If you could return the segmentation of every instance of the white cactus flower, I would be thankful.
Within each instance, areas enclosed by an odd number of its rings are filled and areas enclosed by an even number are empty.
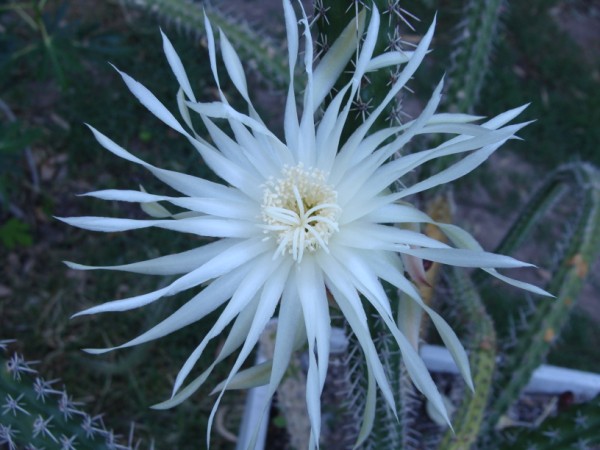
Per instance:
[[[442,399],[420,357],[398,327],[382,282],[388,282],[413,299],[430,317],[453,356],[468,386],[473,388],[466,352],[448,324],[422,301],[413,283],[406,277],[402,256],[421,258],[455,266],[480,268],[512,285],[544,295],[543,289],[500,275],[495,269],[528,266],[512,258],[485,252],[470,234],[454,225],[440,224],[453,246],[395,225],[435,223],[424,213],[402,200],[409,196],[456,179],[475,169],[526,124],[508,125],[525,107],[505,112],[480,125],[473,123],[481,118],[460,114],[436,114],[443,83],[439,84],[419,117],[402,125],[372,132],[372,125],[416,71],[428,50],[434,30],[433,24],[413,53],[373,56],[381,16],[373,4],[366,33],[355,29],[364,29],[365,12],[354,19],[322,59],[313,67],[313,44],[306,16],[298,20],[289,0],[283,0],[288,41],[290,82],[285,111],[285,135],[283,141],[268,130],[253,106],[240,59],[223,32],[220,36],[220,49],[226,72],[248,106],[248,113],[237,111],[229,104],[220,87],[215,39],[209,19],[205,20],[211,68],[221,100],[207,103],[197,100],[183,66],[171,43],[163,33],[164,53],[180,86],[178,103],[183,123],[176,119],[151,92],[128,75],[120,73],[130,92],[157,117],[188,140],[221,182],[215,182],[153,166],[128,152],[91,126],[98,143],[113,154],[146,168],[156,177],[181,194],[175,197],[130,190],[103,190],[85,194],[100,199],[133,202],[159,207],[157,217],[147,220],[94,217],[65,218],[60,220],[84,229],[109,232],[155,227],[212,238],[213,242],[185,252],[119,266],[94,267],[68,263],[71,268],[119,270],[152,275],[182,275],[169,285],[154,292],[109,302],[85,310],[77,315],[129,310],[204,284],[204,289],[173,314],[143,334],[117,348],[130,347],[165,336],[225,306],[218,319],[182,367],[176,379],[172,398],[157,407],[170,407],[190,396],[208,377],[217,363],[237,351],[238,355],[228,377],[217,389],[222,393],[243,378],[267,384],[272,396],[284,375],[293,351],[307,342],[309,360],[306,391],[306,401],[312,430],[311,447],[318,446],[321,421],[320,398],[328,368],[332,306],[340,310],[361,345],[368,367],[369,385],[360,442],[371,430],[377,386],[394,411],[394,397],[369,331],[364,303],[375,309],[394,336],[413,382],[448,422]],[[400,63],[404,66],[383,101],[343,143],[341,134],[365,73]],[[254,348],[266,324],[275,314],[279,318],[272,362],[239,372]],[[397,191],[390,190],[393,184],[422,164],[449,155],[465,155],[459,162],[420,182]],[[234,324],[218,357],[202,375],[181,389],[210,340],[222,334],[229,324]],[[395,157],[414,136],[432,133],[451,134],[452,138],[433,148]],[[304,68],[306,84],[302,111],[298,115],[293,80],[299,48],[299,25],[304,41]],[[351,81],[324,107],[324,100],[351,58],[357,55]],[[198,114],[213,142],[202,139],[192,127],[192,113]],[[158,202],[170,203],[190,212],[172,217]],[[214,120],[224,119],[232,132],[225,133]],[[90,349],[93,354],[113,349]],[[210,422],[219,403],[218,396]]]

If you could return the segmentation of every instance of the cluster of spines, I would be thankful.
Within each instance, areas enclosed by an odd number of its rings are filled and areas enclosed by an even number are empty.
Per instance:
[[[74,401],[65,388],[58,386],[59,380],[45,380],[34,367],[36,361],[27,361],[20,353],[14,353],[8,358],[3,356],[13,340],[0,340],[0,445],[5,445],[8,450],[24,449],[31,450],[49,448],[64,450],[85,449],[120,450],[135,450],[140,448],[141,441],[135,442],[131,432],[127,443],[122,443],[112,430],[106,428],[101,415],[92,416],[81,409],[82,403]]]

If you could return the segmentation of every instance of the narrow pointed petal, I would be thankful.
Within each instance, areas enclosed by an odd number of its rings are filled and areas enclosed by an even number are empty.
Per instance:
[[[252,323],[248,332],[244,334],[244,343],[232,368],[228,377],[225,381],[218,397],[213,406],[208,423],[208,430],[212,429],[212,424],[217,410],[223,395],[228,388],[229,384],[238,373],[242,365],[250,355],[266,325],[273,315],[287,279],[293,261],[289,260],[282,265],[277,264],[272,276],[264,285]]]
[[[270,276],[276,267],[270,254],[256,258],[256,265],[244,279],[239,284],[234,294],[217,320],[211,329],[206,335],[198,346],[190,355],[180,370],[176,378],[173,389],[173,395],[177,392],[202,354],[209,341],[220,334],[223,330],[248,304],[255,296],[264,283]]]
[[[88,217],[58,218],[57,219],[76,227],[93,231],[106,232],[112,232],[132,230],[154,227],[175,231],[209,237],[234,238],[248,238],[258,236],[260,232],[259,228],[254,226],[251,222],[246,222],[237,220],[221,219],[217,219],[210,217],[195,217],[176,220],[163,219],[155,220],[143,220],[99,217],[89,216]]]
[[[183,91],[190,100],[194,101],[196,100],[184,67],[178,55],[170,41],[161,29],[161,34],[163,41],[163,49],[164,51],[170,66],[177,80]]]
[[[185,131],[177,120],[159,100],[146,87],[115,67],[115,69],[121,76],[132,94],[153,114],[167,125],[185,136],[189,136],[189,134]]]
[[[238,315],[230,332],[217,357],[205,371],[168,400],[152,406],[153,409],[168,409],[180,404],[196,392],[206,381],[216,366],[240,347],[244,341],[244,337],[250,328],[258,302],[253,302]]]
[[[224,239],[187,251],[143,261],[128,264],[109,266],[91,266],[65,261],[65,263],[69,268],[77,270],[108,270],[123,271],[142,274],[153,275],[173,275],[187,273],[197,268],[239,242],[233,239]]]
[[[222,30],[220,30],[220,34],[221,52],[225,66],[230,78],[238,91],[247,102],[250,103],[247,87],[247,83],[242,64],[238,55]]]
[[[109,138],[94,128],[88,125],[97,140],[104,148],[117,156],[146,168],[155,176],[162,181],[176,190],[186,195],[193,196],[204,197],[227,196],[227,193],[231,191],[231,188],[206,180],[186,174],[155,167],[136,157],[118,145]]]
[[[330,92],[338,78],[356,51],[357,45],[357,40],[363,33],[366,15],[366,11],[362,10],[359,14],[356,20],[352,19],[332,45],[329,50],[317,65],[314,72],[313,106],[316,110]],[[358,23],[358,31],[355,25]]]
[[[440,248],[418,249],[413,249],[408,248],[400,250],[401,252],[421,258],[450,265],[461,267],[500,268],[533,267],[532,264],[522,262],[511,257],[487,252],[451,248],[447,249]]]
[[[407,63],[414,53],[410,51],[392,51],[378,55],[370,60],[366,67],[366,72],[370,72],[378,70],[384,68],[392,66],[396,66]]]

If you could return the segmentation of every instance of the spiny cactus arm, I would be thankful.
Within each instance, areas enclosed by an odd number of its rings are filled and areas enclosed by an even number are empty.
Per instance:
[[[331,44],[340,36],[348,22],[355,21],[357,29],[359,28],[358,13],[364,10],[367,12],[366,24],[370,22],[372,10],[376,7],[380,15],[380,21],[379,31],[373,54],[374,59],[387,52],[394,52],[404,53],[399,36],[398,26],[402,23],[406,23],[406,16],[413,17],[401,8],[398,1],[382,0],[356,0],[350,1],[322,0],[314,0],[317,48],[320,56],[326,54]],[[346,121],[344,136],[346,137],[354,130],[363,123],[375,107],[381,103],[388,93],[390,87],[398,76],[400,65],[386,65],[387,69],[368,72],[362,79],[360,88],[353,102],[351,113]],[[400,122],[400,102],[396,101],[389,104],[371,127],[372,133],[392,124]],[[353,69],[352,65],[357,63],[353,57],[346,71],[348,75],[339,77],[334,87],[334,91],[340,90],[349,82]],[[408,59],[409,53],[405,53]]]
[[[600,172],[590,164],[572,164],[561,168],[555,175],[558,179],[569,180],[571,189],[582,193],[581,214],[572,237],[565,249],[558,269],[552,276],[548,291],[556,293],[556,299],[542,301],[528,321],[528,328],[517,339],[517,346],[512,349],[499,369],[499,377],[495,390],[497,395],[491,406],[486,422],[486,427],[489,432],[495,427],[499,419],[518,396],[529,380],[534,370],[542,363],[555,339],[566,322],[588,275],[589,268],[600,254]]]
[[[600,396],[590,401],[577,405],[572,405],[565,411],[559,412],[557,416],[546,419],[539,427],[531,429],[523,428],[513,431],[508,431],[505,440],[497,449],[502,450],[527,449],[548,450],[573,448],[580,449],[595,449],[600,443],[600,405]]]
[[[462,401],[452,417],[454,431],[448,429],[444,434],[438,448],[444,450],[465,450],[470,448],[477,439],[487,406],[492,384],[495,365],[496,349],[496,337],[494,327],[491,319],[488,315],[478,293],[468,275],[463,271],[454,269],[451,273],[450,282],[453,293],[453,301],[458,313],[470,327],[466,345],[470,352],[470,362],[475,389],[473,393],[466,391]]]
[[[498,38],[498,32],[501,14],[506,8],[506,0],[468,0],[463,9],[462,19],[458,26],[458,32],[453,45],[454,50],[451,56],[451,65],[448,73],[449,85],[445,100],[451,109],[462,112],[471,113],[478,102],[480,92],[489,69],[489,63],[494,45]]]
[[[213,25],[223,30],[239,54],[256,67],[256,72],[265,78],[269,85],[281,89],[287,88],[289,78],[286,52],[272,40],[256,31],[247,23],[235,19],[211,3],[203,3],[202,7],[187,0],[125,0],[130,4],[152,14],[158,15],[169,25],[173,26],[197,39],[205,35],[204,16],[203,8],[210,19]]]
[[[456,37],[452,45],[453,51],[450,57],[450,67],[447,73],[447,87],[444,99],[445,106],[453,112],[472,113],[479,100],[479,96],[489,69],[491,56],[495,44],[499,38],[500,21],[502,14],[507,9],[506,0],[467,0],[463,8],[462,19],[457,27]],[[439,172],[450,166],[456,157],[437,160],[430,169],[432,174]]]
[[[396,343],[385,323],[378,316],[370,321],[369,328],[372,334],[375,346],[389,380],[396,404],[397,411],[392,411],[378,389],[376,396],[376,404],[373,424],[371,431],[359,447],[366,450],[402,449],[409,450],[413,449],[410,443],[415,441],[414,432],[410,429],[416,409],[414,406],[418,403],[416,391],[406,370],[402,365],[400,352]],[[368,373],[364,358],[356,350],[351,337],[349,349],[351,356],[348,361],[349,391],[344,397],[350,400],[347,408],[351,411],[353,407],[352,403],[356,401],[366,402],[367,377]]]
[[[570,188],[574,184],[578,184],[578,176],[579,170],[570,165],[560,167],[549,175],[542,183],[531,197],[507,233],[494,251],[496,253],[505,254],[509,254],[515,251],[520,245],[524,243],[532,230],[540,220]]]
[[[119,442],[112,430],[106,429],[101,416],[91,416],[81,409],[81,403],[74,401],[64,388],[59,386],[59,380],[44,380],[33,367],[34,363],[26,361],[18,352],[7,358],[0,352],[0,446],[5,443],[9,449],[33,448],[62,449],[108,449],[131,450],[139,447],[139,443],[134,443],[131,435],[129,443]],[[7,346],[10,341],[0,341],[0,350]]]

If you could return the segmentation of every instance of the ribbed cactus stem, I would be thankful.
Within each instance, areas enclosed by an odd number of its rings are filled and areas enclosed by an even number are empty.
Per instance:
[[[463,9],[462,19],[458,25],[456,37],[452,45],[453,51],[450,57],[450,67],[447,73],[446,91],[444,99],[445,108],[453,112],[468,113],[473,113],[487,74],[494,45],[499,36],[499,26],[502,13],[506,8],[506,0],[467,0]],[[436,161],[426,173],[426,175],[437,173],[447,168],[455,161],[457,157],[450,157]],[[442,143],[439,138],[433,141],[435,145]],[[443,191],[447,187],[443,186],[438,189]]]
[[[408,14],[401,8],[398,0],[356,0],[348,1],[324,0],[315,0],[314,5],[317,33],[316,37],[317,45],[323,55],[328,49],[330,44],[338,38],[348,23],[357,18],[357,12],[367,9],[367,25],[370,19],[370,12],[375,4],[381,15],[381,23],[378,37],[373,56],[392,50],[400,50],[399,28],[401,24],[405,24]],[[346,137],[361,124],[374,108],[380,104],[389,91],[390,86],[399,71],[399,67],[390,67],[385,70],[380,70],[368,73],[363,79],[357,97],[353,100],[352,111],[346,122],[346,126],[344,134]],[[399,121],[400,113],[400,102],[391,102],[371,128],[371,133],[388,126],[392,123]],[[349,82],[354,62],[353,59],[349,64],[346,77],[343,73],[337,81],[334,90],[340,89]]]
[[[550,348],[566,322],[588,275],[590,267],[600,254],[600,173],[593,166],[585,164],[574,164],[560,168],[555,174],[556,179],[570,182],[571,189],[583,193],[583,200],[580,206],[582,212],[570,241],[565,248],[561,263],[553,274],[548,287],[549,291],[556,294],[556,299],[541,301],[527,323],[527,327],[522,334],[518,336],[516,345],[506,357],[500,369],[500,375],[496,389],[497,396],[491,406],[491,410],[486,422],[488,431],[494,428],[499,419],[518,396],[530,378],[533,371],[542,363]]]
[[[393,337],[382,319],[376,318],[371,321],[369,326],[377,352],[385,370],[396,402],[397,412],[391,411],[381,392],[377,392],[377,407],[373,429],[361,448],[368,450],[393,449],[410,449],[409,445],[415,438],[409,430],[416,403],[414,392],[414,388],[409,380],[408,375],[403,369],[399,349]],[[356,366],[351,377],[357,380],[356,389],[364,391],[366,388],[366,371],[364,359],[361,354],[361,359]],[[364,392],[352,394],[359,398],[364,398]]]
[[[489,69],[489,63],[494,44],[497,40],[501,13],[506,9],[505,0],[467,0],[463,10],[462,19],[458,27],[458,33],[453,45],[454,51],[451,56],[451,65],[448,74],[449,85],[446,96],[446,103],[451,109],[465,113],[471,113],[478,101],[480,92],[486,75]]]
[[[495,365],[496,349],[496,336],[492,320],[488,315],[478,293],[469,277],[464,271],[455,269],[451,271],[450,282],[453,293],[453,307],[457,309],[457,314],[468,324],[469,330],[466,340],[466,347],[469,351],[472,375],[475,388],[474,392],[465,392],[463,399],[452,417],[453,430],[448,429],[445,433],[438,448],[445,450],[468,450],[476,442],[485,413],[491,389]]]
[[[11,450],[40,448],[65,450],[98,449],[131,450],[140,448],[138,442],[134,443],[132,434],[128,443],[119,442],[113,431],[106,428],[101,415],[91,416],[81,409],[81,403],[73,400],[64,387],[60,385],[59,380],[46,380],[39,375],[32,362],[25,360],[22,355],[15,353],[9,357],[4,357],[2,349],[8,346],[9,341],[0,341],[0,447]]]

